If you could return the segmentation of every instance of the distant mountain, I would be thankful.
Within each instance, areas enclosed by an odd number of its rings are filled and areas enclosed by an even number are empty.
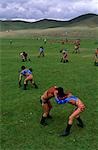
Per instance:
[[[17,21],[13,21],[9,20],[4,21],[0,21],[0,29],[1,31],[10,30],[16,30],[31,29],[45,29],[49,28],[64,27],[82,26],[94,27],[98,27],[98,15],[94,14],[85,14],[68,21],[60,21],[48,19],[44,19],[39,21],[34,22],[30,22],[20,21],[21,20]]]
[[[87,15],[82,15],[69,21],[68,21],[70,25],[76,26],[75,25],[81,26],[85,25],[83,26],[95,27],[93,26],[98,27],[98,15],[94,14],[85,14]]]

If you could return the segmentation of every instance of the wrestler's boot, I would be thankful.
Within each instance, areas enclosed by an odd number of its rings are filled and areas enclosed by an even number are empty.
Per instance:
[[[47,125],[46,121],[46,117],[44,117],[42,116],[40,123],[40,124],[45,126],[46,125]]]
[[[81,120],[80,115],[77,119],[78,122],[77,125],[82,128],[84,127],[83,121]]]
[[[70,130],[72,125],[68,124],[63,134],[59,135],[62,136],[68,136],[70,134]]]

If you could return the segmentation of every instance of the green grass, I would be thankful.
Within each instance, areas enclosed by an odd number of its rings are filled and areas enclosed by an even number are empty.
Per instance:
[[[94,66],[93,58],[95,50],[98,46],[97,40],[89,39],[84,40],[83,38],[81,41],[81,54],[72,54],[73,44],[62,45],[59,43],[54,43],[50,44],[49,41],[45,46],[44,44],[46,57],[42,58],[38,58],[38,48],[42,45],[44,41],[40,40],[25,38],[27,39],[14,38],[12,46],[9,43],[9,39],[0,39],[1,43],[1,79],[0,83],[1,87],[1,115],[0,113],[1,119],[0,125],[1,127],[1,150],[60,150],[58,149],[65,150],[98,150],[98,114],[97,116],[98,110],[98,67]],[[39,123],[42,112],[42,109],[39,101],[42,93],[52,85],[63,86],[65,90],[70,89],[73,93],[73,94],[78,96],[82,99],[86,106],[85,112],[81,114],[81,116],[86,126],[82,129],[78,128],[75,120],[72,127],[70,136],[63,138],[59,137],[59,133],[61,133],[66,126],[68,117],[70,113],[73,109],[73,107],[69,105],[57,105],[53,98],[51,101],[53,105],[53,108],[51,112],[53,119],[48,121],[49,126],[42,127]],[[32,66],[35,79],[40,89],[32,89],[29,85],[27,91],[24,91],[22,88],[18,89],[18,72],[23,64],[28,67]],[[60,63],[60,55],[59,50],[64,47],[67,47],[69,55],[69,63],[67,64]],[[19,58],[19,52],[26,51],[30,54],[31,62],[21,62]]]

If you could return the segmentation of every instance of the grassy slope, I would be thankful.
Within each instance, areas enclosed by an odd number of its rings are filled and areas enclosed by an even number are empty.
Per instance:
[[[17,37],[23,38],[27,38],[42,37],[42,36],[50,38],[48,37],[56,37],[61,38],[59,37],[66,38],[64,37],[71,38],[81,38],[79,39],[83,38],[88,39],[88,38],[97,39],[98,37],[98,27],[94,28],[83,27],[79,27],[75,26],[77,27],[73,27],[69,28],[71,27],[54,28],[48,29],[50,28],[46,29],[33,29],[29,30],[31,29],[25,30],[18,30],[7,32],[3,31],[5,32],[0,32],[0,37],[3,38],[19,38]]]
[[[92,14],[85,14],[87,15],[83,15],[73,19],[69,21],[62,21],[52,20],[44,19],[36,22],[30,23],[31,22],[15,21],[0,21],[0,31],[15,30],[30,29],[45,29],[49,28],[64,27],[82,26],[93,27],[98,27],[98,15]]]
[[[1,39],[1,47],[2,51],[1,66],[2,85],[1,102],[2,108],[1,114],[2,116],[0,126],[1,124],[1,149],[4,150],[49,150],[53,150],[58,149],[65,150],[65,148],[68,150],[93,150],[91,149],[98,150],[98,139],[97,135],[98,131],[98,119],[97,115],[98,97],[98,85],[96,82],[98,71],[98,67],[93,66],[93,54],[96,47],[98,47],[98,42],[91,39],[81,40],[81,54],[78,55],[72,54],[72,50],[73,46],[69,44],[65,46],[69,49],[69,58],[70,62],[68,64],[64,64],[60,63],[60,57],[59,50],[63,47],[59,42],[51,44],[49,43],[45,44],[46,54],[46,58],[37,58],[39,46],[44,42],[42,40],[22,39],[16,38],[18,39],[13,39],[13,44],[9,46],[9,39]],[[66,138],[61,138],[57,135],[65,128],[67,121],[68,116],[74,107],[69,106],[57,105],[52,99],[51,101],[54,107],[52,111],[53,121],[48,121],[49,125],[45,127],[40,126],[39,121],[41,116],[42,110],[39,102],[40,96],[44,91],[46,89],[54,84],[60,86],[62,86],[66,89],[72,90],[74,94],[79,96],[83,100],[87,107],[85,111],[82,115],[82,117],[86,125],[85,129],[81,129],[76,126],[76,122],[75,121],[71,131],[72,132],[70,136]],[[34,73],[35,79],[39,86],[39,89],[33,89],[29,86],[27,91],[22,91],[24,90],[18,88],[17,80],[18,78],[18,71],[22,64],[28,66],[32,66]],[[18,55],[21,50],[26,50],[30,54],[32,62],[23,63],[19,61]]]

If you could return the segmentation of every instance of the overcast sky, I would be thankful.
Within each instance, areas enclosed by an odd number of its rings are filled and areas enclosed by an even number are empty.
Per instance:
[[[84,14],[91,13],[98,14],[98,0],[0,0],[0,20],[7,19],[16,19],[21,20],[23,19],[29,21],[34,21],[42,19],[50,19],[69,20],[76,17],[81,15]]]

